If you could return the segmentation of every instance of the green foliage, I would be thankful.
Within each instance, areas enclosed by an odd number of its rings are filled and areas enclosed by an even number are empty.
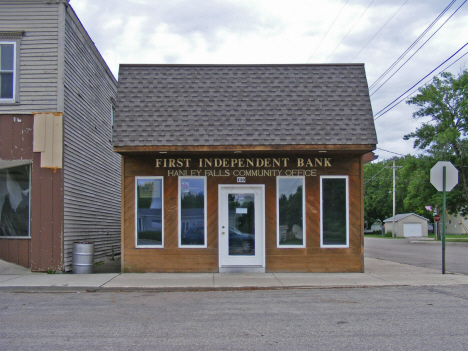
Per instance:
[[[396,171],[396,213],[415,213],[432,220],[432,213],[426,210],[426,205],[441,209],[442,195],[430,184],[430,169],[439,161],[451,161],[459,170],[459,184],[451,191],[447,193],[447,212],[468,214],[468,189],[467,182],[468,154],[468,102],[467,98],[468,88],[468,71],[464,71],[457,77],[449,73],[443,73],[441,78],[434,77],[432,83],[419,89],[419,93],[406,102],[411,105],[415,105],[418,109],[413,115],[414,119],[424,118],[421,127],[414,132],[404,136],[405,140],[414,139],[414,147],[425,151],[425,155],[400,157],[396,159],[396,165],[403,167]],[[392,168],[385,168],[391,165],[391,161],[364,165],[365,218],[370,226],[377,218],[382,220],[392,216]]]
[[[152,200],[152,198],[147,196],[142,196],[143,193],[152,193],[153,191],[153,183],[149,182],[148,182],[143,185],[138,185],[137,188],[138,208],[146,208],[146,209],[150,208]]]
[[[426,210],[426,206],[438,207],[441,208],[441,194],[434,188],[430,182],[430,170],[436,162],[432,156],[414,156],[409,155],[395,159],[395,166],[402,166],[396,172],[396,213],[415,213],[429,219],[432,219],[432,212]],[[393,211],[393,172],[391,168],[393,161],[380,162],[382,163],[368,164],[364,165],[364,196],[365,220],[371,225],[377,219],[383,220],[392,217]]]
[[[200,208],[204,208],[204,195],[202,194],[197,194],[189,193],[184,196],[181,201],[181,207],[184,209]]]
[[[468,190],[466,169],[468,165],[468,140],[467,136],[468,130],[468,71],[464,71],[457,77],[448,72],[442,73],[442,78],[434,77],[432,84],[420,88],[418,94],[407,101],[408,104],[414,105],[419,108],[413,115],[414,119],[422,118],[426,119],[416,131],[404,136],[404,140],[414,139],[414,147],[425,151],[428,156],[432,157],[431,161],[433,166],[438,160],[450,161],[459,169],[459,184],[451,192],[447,193],[447,209],[453,213],[457,212],[468,213]]]
[[[303,197],[303,191],[302,186],[298,186],[295,193],[289,195],[289,198],[284,194],[281,195],[279,199],[279,206],[280,224],[288,224],[288,229],[290,232],[295,224],[301,227],[303,226],[302,222],[303,204],[302,205]]]

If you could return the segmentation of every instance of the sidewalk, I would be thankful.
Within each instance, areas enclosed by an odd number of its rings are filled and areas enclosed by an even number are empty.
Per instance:
[[[0,260],[0,292],[75,292],[138,291],[187,291],[210,290],[241,290],[270,289],[313,288],[361,288],[368,287],[401,286],[456,285],[468,284],[468,275],[454,274],[443,274],[438,270],[424,268],[369,258],[365,258],[365,273],[258,273],[252,274],[186,273],[129,273],[119,274],[115,273],[93,274],[57,274],[33,273],[29,270]]]

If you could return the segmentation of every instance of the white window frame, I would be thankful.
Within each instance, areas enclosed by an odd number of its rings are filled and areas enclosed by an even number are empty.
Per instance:
[[[349,248],[349,207],[349,177],[347,176],[335,175],[337,176],[320,176],[320,248]],[[345,179],[346,185],[346,195],[345,193],[346,201],[346,245],[327,245],[323,243],[323,223],[324,225],[323,216],[323,179],[334,179]]]
[[[178,179],[178,248],[207,248],[207,176],[179,176]],[[203,179],[204,183],[204,214],[203,218],[204,222],[204,245],[182,245],[182,223],[181,192],[181,184],[184,179]]]
[[[141,249],[150,248],[164,248],[164,234],[165,236],[164,229],[164,176],[135,176],[135,189],[134,187],[135,194],[135,211],[134,209],[135,215],[135,248],[143,248]],[[138,181],[143,179],[150,180],[161,180],[161,245],[138,245]]]
[[[32,184],[32,163],[31,161],[27,161],[24,163],[20,161],[18,164],[12,164],[11,166],[5,167],[1,167],[0,169],[3,170],[9,170],[7,169],[23,166],[28,166],[29,180],[29,211],[28,232],[28,236],[0,236],[0,239],[31,239],[31,226],[32,198],[31,194],[32,194],[31,188]],[[14,163],[16,161],[10,161],[10,162]],[[1,212],[1,207],[0,210]]]
[[[306,191],[305,186],[305,176],[277,176],[276,183],[276,206],[277,212],[276,210],[277,224],[277,248],[306,248],[306,217],[305,213],[306,205],[306,199],[305,195]],[[279,205],[279,183],[281,179],[302,179],[302,219],[303,241],[303,245],[280,245],[280,221],[279,210],[280,212]]]
[[[6,70],[0,71],[0,72],[5,73],[13,72],[13,97],[11,98],[1,98],[0,96],[0,103],[15,103],[18,94],[17,93],[17,82],[18,76],[17,67],[19,66],[17,60],[18,57],[17,52],[18,45],[17,40],[8,40],[0,39],[0,45],[13,45],[13,70]]]

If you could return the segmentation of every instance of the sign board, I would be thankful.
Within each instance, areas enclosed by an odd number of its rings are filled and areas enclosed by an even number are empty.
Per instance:
[[[433,186],[439,191],[443,191],[443,167],[446,167],[446,191],[451,191],[458,183],[458,171],[454,165],[450,162],[446,161],[440,161],[431,168],[430,175],[430,181]]]
[[[435,222],[439,222],[441,218],[440,217],[439,215],[435,215],[433,218]]]

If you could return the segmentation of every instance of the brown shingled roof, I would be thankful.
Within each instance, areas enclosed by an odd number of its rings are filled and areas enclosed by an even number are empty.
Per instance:
[[[120,65],[119,83],[113,142],[115,147],[165,145],[169,146],[200,145],[351,145],[377,144],[377,140],[363,64],[329,65]]]

